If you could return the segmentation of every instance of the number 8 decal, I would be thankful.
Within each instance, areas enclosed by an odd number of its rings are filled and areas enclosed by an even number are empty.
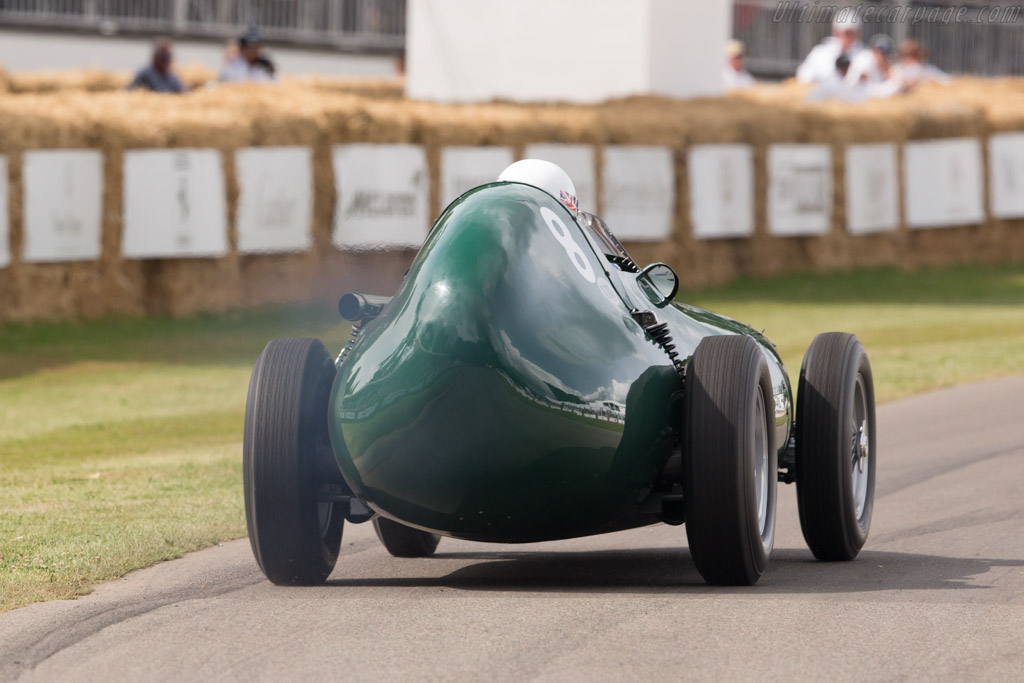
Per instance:
[[[539,211],[555,238],[565,250],[579,273],[590,283],[596,283],[596,275],[582,248],[574,241],[568,228],[558,215],[546,207],[541,207]]]

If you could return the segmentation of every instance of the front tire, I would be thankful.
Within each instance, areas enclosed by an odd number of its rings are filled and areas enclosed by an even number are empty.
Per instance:
[[[866,541],[872,517],[876,466],[875,399],[872,373],[866,352],[854,335],[834,332],[818,335],[806,352],[801,370],[798,393],[796,427],[796,460],[798,504],[802,533],[813,554],[820,560],[845,561],[854,559]]]
[[[390,554],[395,557],[408,558],[427,557],[434,553],[441,539],[438,535],[412,528],[389,519],[378,516],[372,522],[376,535]]]
[[[690,552],[701,575],[708,583],[722,585],[753,585],[764,571],[774,543],[776,511],[777,453],[774,442],[774,401],[767,361],[752,338],[738,334],[703,338],[688,363],[685,388],[684,481],[685,522]]]
[[[316,339],[294,338],[272,340],[257,360],[250,383],[246,409],[243,452],[244,489],[248,535],[258,564],[269,580],[278,585],[317,585],[325,582],[336,564],[344,525],[343,511],[338,504],[317,502],[318,472],[324,471],[321,461],[329,457],[328,400],[336,369],[325,347]]]

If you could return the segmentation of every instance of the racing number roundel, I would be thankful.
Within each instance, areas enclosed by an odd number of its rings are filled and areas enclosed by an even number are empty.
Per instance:
[[[540,207],[540,213],[555,238],[567,253],[580,275],[590,283],[596,283],[596,275],[582,248],[574,241],[568,228],[559,216],[554,212],[546,207]]]

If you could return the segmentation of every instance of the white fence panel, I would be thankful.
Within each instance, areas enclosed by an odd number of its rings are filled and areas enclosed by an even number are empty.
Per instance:
[[[688,164],[690,211],[694,237],[701,239],[748,237],[754,233],[754,183],[753,150],[751,146],[742,144],[717,144],[713,145],[697,145],[690,148],[688,155]]]
[[[495,181],[502,170],[513,162],[513,153],[510,147],[445,147],[441,153],[441,208],[443,209],[465,192],[481,185]]]
[[[221,257],[227,253],[226,198],[221,155],[217,150],[201,149],[176,149],[172,150],[138,150],[126,152],[124,162],[124,227],[122,241],[122,254],[127,258],[141,258]]]
[[[779,236],[808,236],[825,234],[830,230],[833,198],[833,171],[831,149],[827,145],[779,144],[770,146],[768,154],[768,220],[770,233]]]
[[[904,170],[908,227],[922,229],[982,223],[985,219],[983,200],[984,193],[981,146],[977,139],[969,138],[907,142],[905,148],[905,165]]]
[[[851,145],[846,149],[845,170],[847,231],[853,235],[895,231],[899,223],[899,196],[898,151],[894,143]]]
[[[423,147],[407,144],[352,144],[336,146],[333,151],[333,158],[337,196],[333,237],[334,244],[340,248],[384,249],[389,248],[418,248],[425,239],[430,222],[429,211],[429,176]]]
[[[22,257],[24,262],[55,262],[99,259],[101,251],[101,232],[103,185],[103,154],[96,150],[36,150],[24,153],[23,171],[24,189],[24,235]]]
[[[672,150],[666,147],[652,146],[607,146],[604,153],[603,182],[603,217],[615,234],[622,240],[645,241],[660,241],[672,236],[676,185]]]
[[[1017,218],[1024,217],[1024,133],[1014,132],[1010,133],[996,133],[991,136],[989,144],[989,155],[990,171],[989,175],[992,215],[1001,218]]]
[[[312,246],[312,150],[307,147],[273,147],[269,148],[250,148],[238,150],[235,156],[240,191],[237,219],[238,252],[243,253],[267,253],[304,251]]]

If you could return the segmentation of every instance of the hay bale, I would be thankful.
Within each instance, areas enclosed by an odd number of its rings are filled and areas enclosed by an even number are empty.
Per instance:
[[[525,145],[539,141],[594,145],[600,194],[604,144],[656,144],[673,150],[677,187],[672,237],[661,242],[629,245],[638,261],[664,260],[675,266],[688,286],[721,283],[739,274],[765,275],[793,270],[846,268],[887,263],[1018,262],[1024,259],[1024,221],[988,221],[985,225],[913,232],[902,226],[895,233],[852,237],[845,231],[845,152],[850,144],[968,136],[984,139],[993,131],[1024,130],[1024,79],[958,79],[952,86],[924,85],[905,97],[853,106],[842,103],[804,103],[805,86],[790,82],[716,99],[680,101],[657,97],[624,98],[597,105],[489,103],[451,105],[404,100],[400,82],[287,77],[275,86],[236,85],[202,88],[177,98],[122,90],[128,75],[84,72],[15,76],[0,101],[0,153],[10,157],[13,264],[0,273],[0,284],[8,294],[0,304],[0,317],[18,318],[160,312],[173,314],[303,300],[311,296],[332,301],[349,288],[384,294],[394,290],[413,257],[413,252],[347,254],[336,251],[331,242],[335,194],[331,146],[357,142],[422,144],[426,151],[432,183],[431,206],[437,214],[440,151],[446,146],[501,145],[521,154]],[[301,145],[313,148],[313,247],[308,254],[255,255],[196,260],[126,261],[120,257],[123,153],[131,149],[191,147],[218,149],[224,157],[230,233],[233,238],[238,188],[233,158],[236,149],[257,145]],[[97,264],[21,264],[18,259],[22,237],[20,157],[26,149],[90,147],[101,150],[106,158],[102,256]],[[692,145],[741,142],[752,145],[755,168],[755,235],[750,239],[695,240],[691,223],[687,153]],[[780,238],[766,233],[766,162],[769,146],[780,143],[822,143],[832,148],[835,198],[831,231],[820,237]],[[215,74],[200,67],[182,67],[181,76],[192,85],[211,80]]]

